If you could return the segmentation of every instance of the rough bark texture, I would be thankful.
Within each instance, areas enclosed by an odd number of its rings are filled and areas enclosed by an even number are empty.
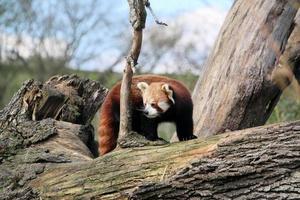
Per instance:
[[[118,198],[123,199],[200,199],[228,199],[232,198],[249,199],[259,198],[286,199],[296,199],[300,194],[300,155],[299,151],[300,133],[300,122],[293,122],[255,128],[229,133],[222,134],[205,139],[199,139],[185,142],[181,142],[159,147],[144,147],[132,149],[120,149],[94,160],[81,163],[59,165],[53,166],[30,183],[30,187],[35,188],[42,198],[65,199],[114,199]]]
[[[284,124],[266,127],[256,128],[242,131],[227,135],[227,138],[218,142],[218,146],[209,157],[200,159],[195,154],[195,160],[188,166],[182,169],[173,176],[164,181],[146,184],[137,188],[132,195],[133,199],[221,199],[299,199],[300,195],[300,148],[299,144],[300,140],[300,129],[299,122],[296,123]]]
[[[144,0],[128,0],[130,11],[130,22],[132,26],[133,30],[133,37],[132,44],[128,57],[127,55],[127,60],[123,75],[121,87],[120,98],[120,122],[118,142],[119,145],[123,146],[123,144],[127,145],[132,142],[128,141],[128,136],[131,131],[131,105],[130,101],[131,95],[131,85],[134,67],[136,66],[141,49],[142,44],[143,32],[143,28],[145,27],[146,17],[145,5]]]
[[[93,138],[94,130],[90,123],[94,115],[100,106],[107,92],[107,90],[98,83],[87,79],[82,79],[74,75],[68,76],[54,76],[47,82],[43,84],[32,80],[26,82],[23,85],[4,109],[0,111],[0,199],[32,199],[38,196],[27,183],[36,177],[50,166],[56,163],[63,163],[89,161],[95,156],[91,153],[96,153],[97,148]]]
[[[131,91],[130,91],[132,80],[133,73],[132,68],[130,64],[126,64],[123,74],[121,87],[120,91],[120,124],[119,131],[118,144],[122,144],[125,139],[128,135],[132,128],[132,124],[131,115],[132,115],[131,110],[131,100],[130,102],[131,95]]]
[[[293,28],[293,21],[298,9],[292,1],[284,0],[274,0],[266,1],[256,0],[252,1],[236,0],[229,13],[222,28],[211,54],[203,67],[203,70],[194,90],[193,97],[195,106],[194,110],[195,132],[198,136],[206,136],[223,132],[227,130],[234,130],[261,125],[265,123],[277,102],[281,92],[271,81],[271,74],[281,54],[285,48],[288,39]]]

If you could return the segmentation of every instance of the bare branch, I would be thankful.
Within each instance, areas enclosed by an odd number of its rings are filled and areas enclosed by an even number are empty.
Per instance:
[[[128,0],[130,11],[130,21],[133,28],[133,39],[131,49],[129,54],[127,57],[127,62],[124,71],[121,88],[120,107],[120,127],[119,131],[118,144],[122,146],[125,142],[126,144],[125,139],[131,130],[131,104],[130,100],[131,96],[131,84],[133,73],[133,68],[137,63],[141,48],[143,35],[143,28],[145,27],[146,17],[145,4],[143,0]]]
[[[167,24],[163,22],[158,19],[150,5],[150,4],[149,0],[145,0],[145,5],[149,10],[152,16],[155,20],[155,21],[158,25],[169,26]]]

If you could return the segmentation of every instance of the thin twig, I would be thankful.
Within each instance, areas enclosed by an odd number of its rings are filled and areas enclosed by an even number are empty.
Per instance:
[[[149,10],[156,23],[159,25],[168,26],[167,24],[159,20],[157,16],[155,14],[152,8],[151,8],[149,0],[146,0],[145,5]]]

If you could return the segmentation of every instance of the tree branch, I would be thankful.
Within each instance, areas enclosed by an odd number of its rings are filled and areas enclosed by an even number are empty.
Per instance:
[[[145,26],[146,16],[145,5],[143,0],[128,0],[130,11],[130,20],[133,30],[133,37],[131,49],[129,53],[124,71],[123,76],[121,87],[120,108],[120,126],[119,131],[118,144],[122,146],[126,137],[131,130],[131,104],[130,100],[131,96],[131,82],[133,74],[133,70],[137,63],[139,55],[141,50],[143,34],[143,29]]]

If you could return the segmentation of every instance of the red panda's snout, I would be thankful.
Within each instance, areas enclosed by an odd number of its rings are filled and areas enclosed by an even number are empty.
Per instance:
[[[160,101],[162,102],[154,103],[145,103],[143,111],[144,115],[149,118],[154,118],[158,117],[162,114],[166,112],[171,106],[169,103],[170,102]]]

